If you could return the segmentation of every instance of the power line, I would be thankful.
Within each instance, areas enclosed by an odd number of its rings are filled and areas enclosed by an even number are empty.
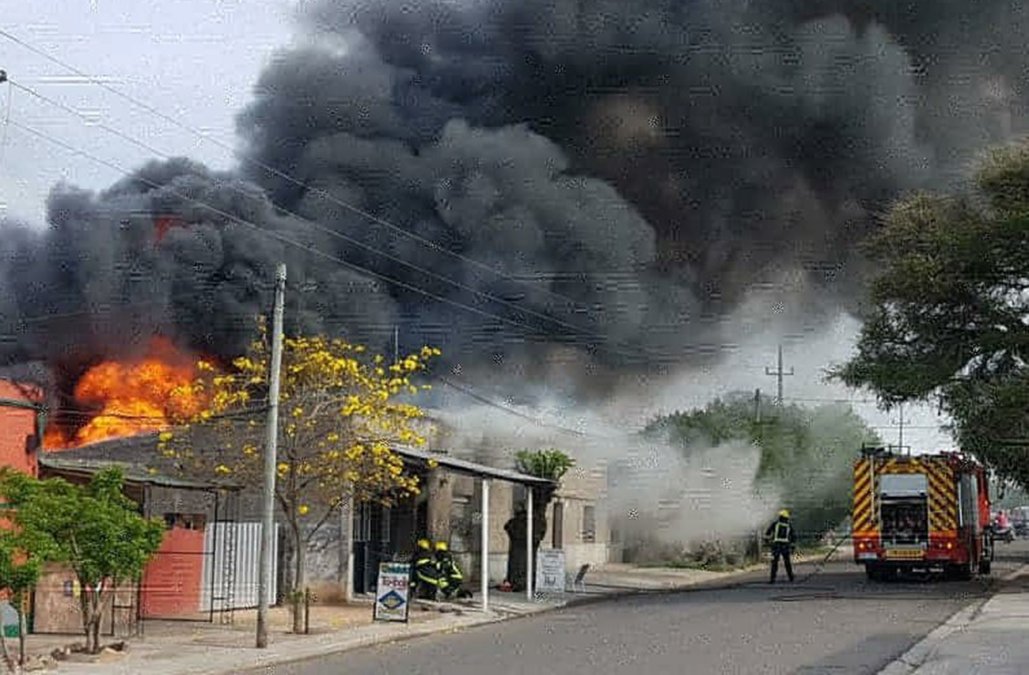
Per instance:
[[[437,378],[445,385],[483,404],[511,415],[531,422],[539,426],[549,428],[582,437],[603,438],[603,437],[544,421],[521,412],[504,404],[495,401],[483,395],[476,392],[467,386],[458,384],[445,377]]]
[[[0,166],[2,166],[6,151],[8,139],[8,133],[13,94],[13,83],[9,82],[6,72],[0,68],[0,84],[8,82],[8,87],[2,137],[0,137]]]
[[[130,300],[123,302],[106,304],[102,307],[83,310],[75,310],[64,312],[52,312],[44,315],[26,316],[19,316],[11,322],[22,326],[26,324],[40,324],[65,319],[83,317],[94,317],[99,318],[129,308],[152,306],[165,301],[172,303],[182,299],[196,300],[197,292],[216,290],[220,284],[214,282],[208,282],[181,293],[174,293],[156,298]],[[7,333],[0,333],[0,341],[15,338],[17,334]],[[259,290],[269,290],[270,286],[262,288],[260,284],[252,284]]]
[[[554,317],[521,306],[422,267],[314,221],[274,202],[269,199],[269,203],[276,209],[321,232],[408,267],[425,275],[497,303],[553,323],[588,338],[598,339],[596,335],[586,333],[579,327]],[[102,123],[95,123],[86,115],[19,82],[10,79],[10,86],[15,87],[44,102],[60,109],[164,159],[170,159],[172,156],[128,134]],[[219,186],[227,187],[238,194],[245,196],[252,196],[233,181],[226,181],[212,178],[212,182]]]
[[[214,213],[251,228],[262,234],[302,249],[309,253],[332,261],[369,276],[380,279],[392,285],[409,290],[430,298],[507,324],[525,329],[534,334],[539,332],[537,328],[523,321],[515,321],[432,293],[414,285],[374,271],[266,229],[205,202],[136,175],[124,167],[98,157],[36,129],[12,120],[10,124],[56,145],[71,153],[80,155],[110,168],[156,189],[163,189],[174,195],[206,208]],[[564,321],[514,304],[485,292],[479,291],[364,244],[359,241],[306,219],[292,212],[272,204],[291,215],[299,221],[310,225],[319,230],[384,256],[426,274],[529,315],[533,315],[569,329],[585,342],[585,346],[625,357],[652,356],[643,351],[631,352],[603,343],[603,336],[586,333],[580,328]],[[154,153],[165,157],[169,155],[106,126],[109,131]],[[34,95],[39,94],[19,83],[18,87]],[[71,110],[56,101],[52,103],[77,115],[76,111]]]
[[[136,175],[129,170],[113,162],[100,158],[41,131],[12,120],[12,125],[26,132],[60,147],[73,154],[80,155],[151,187],[155,189],[165,190],[170,194],[203,207],[214,213],[280,242],[295,247],[308,253],[336,263],[358,272],[381,280],[387,283],[419,294],[425,297],[513,326],[535,332],[535,328],[523,322],[512,320],[435,294],[413,285],[363,267],[299,242],[276,232],[266,229],[203,201]]]
[[[483,263],[443,247],[428,239],[393,224],[383,218],[367,212],[338,198],[327,191],[307,184],[280,170],[245,154],[237,152],[233,147],[161,111],[155,107],[138,100],[98,79],[36,47],[0,28],[0,35],[51,62],[79,76],[126,101],[169,123],[194,135],[202,140],[208,141],[228,151],[235,157],[253,166],[258,167],[303,189],[317,193],[335,204],[375,223],[381,225],[437,251],[449,255],[481,269],[491,272],[499,277],[545,293],[581,308],[578,302],[569,297],[551,290],[536,287]]]

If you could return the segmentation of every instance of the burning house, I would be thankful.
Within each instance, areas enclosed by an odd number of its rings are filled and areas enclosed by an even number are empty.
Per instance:
[[[441,368],[499,399],[516,394],[531,401],[553,396],[581,409],[613,398],[627,387],[717,363],[732,340],[723,321],[759,294],[778,330],[813,332],[860,301],[866,269],[855,244],[876,226],[876,215],[896,194],[958,181],[970,156],[1029,126],[1022,76],[1029,58],[1017,30],[1029,10],[1024,3],[911,3],[910,11],[896,12],[883,0],[848,8],[842,2],[616,3],[609,2],[369,3],[319,0],[303,4],[297,23],[307,37],[270,60],[238,122],[241,164],[219,172],[185,158],[148,162],[100,192],[58,185],[48,198],[46,228],[0,221],[0,366],[11,367],[0,390],[4,461],[30,472],[37,468],[30,447],[72,455],[159,428],[198,402],[180,393],[199,354],[223,364],[242,353],[255,335],[254,317],[271,309],[275,265],[285,261],[290,271],[286,331],[339,336],[386,353],[397,330],[401,351],[427,344],[443,349]],[[586,511],[592,489],[577,493],[576,529],[588,538],[602,530],[600,513]],[[362,533],[395,516],[356,515]],[[475,500],[468,486],[452,488],[453,505]],[[599,542],[580,541],[582,556],[599,557]],[[1016,31],[998,38],[998,25]]]

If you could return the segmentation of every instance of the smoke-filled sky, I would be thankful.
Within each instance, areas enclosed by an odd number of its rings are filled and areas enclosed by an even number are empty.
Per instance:
[[[4,230],[1,307],[5,360],[46,359],[80,363],[119,352],[150,332],[171,333],[193,348],[230,354],[244,342],[246,317],[268,307],[273,264],[286,258],[297,287],[292,315],[306,330],[333,330],[379,344],[399,325],[405,344],[437,343],[469,379],[496,371],[540,382],[558,372],[574,392],[610,393],[630,378],[664,375],[716,361],[745,336],[726,334],[725,322],[755,290],[778,289],[797,324],[829,326],[841,311],[856,309],[864,271],[853,249],[891,198],[913,188],[950,186],[960,179],[975,152],[1024,129],[1026,55],[1020,36],[1029,12],[1020,3],[872,0],[855,12],[843,1],[715,0],[459,0],[312,0],[299,11],[295,25],[242,3],[196,1],[138,6],[123,2],[82,4],[72,9],[13,8],[4,23],[16,35],[118,85],[228,143],[231,119],[249,161],[236,166],[222,149],[204,143],[81,82],[71,86],[57,67],[5,41],[2,65],[16,79],[166,152],[209,163],[152,161],[129,179],[74,159],[17,129],[8,129],[0,185],[12,215],[30,221],[23,231]],[[11,117],[122,164],[139,167],[147,155],[15,89]],[[21,325],[16,317],[82,311],[90,317]],[[181,222],[156,243],[150,213]],[[340,259],[400,282],[376,280],[339,264]],[[56,175],[99,194],[64,186],[46,195]],[[50,231],[32,228],[45,202]],[[236,218],[277,234],[276,242]],[[282,243],[283,238],[317,251],[319,256]]]

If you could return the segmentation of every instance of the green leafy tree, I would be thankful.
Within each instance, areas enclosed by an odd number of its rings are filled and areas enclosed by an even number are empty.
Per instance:
[[[756,477],[756,487],[782,495],[782,506],[791,510],[798,531],[814,537],[839,524],[849,514],[853,462],[863,444],[877,442],[877,437],[848,406],[832,405],[809,409],[797,406],[776,406],[768,399],[761,399],[756,407],[752,394],[736,393],[711,402],[704,409],[678,413],[658,418],[649,424],[643,433],[676,443],[686,452],[734,441],[750,442],[760,449],[761,455]]]
[[[25,639],[27,632],[24,610],[31,590],[37,585],[41,570],[42,563],[48,552],[37,546],[33,548],[23,535],[15,529],[2,529],[0,533],[0,588],[8,592],[10,603],[17,613],[19,622],[19,648],[18,665],[25,665]],[[16,670],[14,661],[9,652],[4,627],[0,626],[0,646],[5,663],[10,671]]]
[[[73,484],[58,478],[41,480],[18,474],[7,474],[0,482],[0,493],[12,509],[11,522],[26,550],[44,552],[45,560],[68,565],[76,576],[81,588],[80,602],[87,652],[96,653],[100,650],[99,634],[101,619],[115,587],[121,582],[138,580],[146,564],[159,547],[164,536],[164,524],[159,520],[143,518],[138,512],[136,504],[123,494],[123,477],[120,470],[110,469],[96,474],[87,485]]]
[[[533,522],[532,553],[534,560],[547,530],[546,516],[548,505],[552,500],[558,483],[575,464],[575,460],[561,450],[552,449],[523,450],[516,453],[516,468],[523,473],[552,481],[554,485],[544,488],[533,488],[533,501],[534,505]],[[504,526],[510,541],[507,578],[515,589],[525,588],[527,571],[525,556],[520,553],[525,550],[528,534],[526,526],[526,512],[520,508]]]
[[[953,420],[953,430],[962,448],[980,458],[1003,476],[1029,486],[1029,350],[1029,176],[1029,143],[995,150],[980,164],[972,191],[953,195],[917,194],[896,203],[886,217],[884,226],[864,244],[867,254],[881,272],[871,285],[869,307],[854,357],[830,375],[852,386],[872,390],[887,409],[900,402],[935,401]]]

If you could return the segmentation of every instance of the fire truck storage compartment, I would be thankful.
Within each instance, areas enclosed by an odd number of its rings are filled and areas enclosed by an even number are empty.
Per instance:
[[[880,476],[880,514],[882,526],[881,535],[884,544],[917,545],[928,541],[928,505],[927,501],[928,483],[925,474],[911,473],[909,474],[888,474]]]
[[[977,497],[979,488],[977,477],[972,474],[962,473],[958,482],[958,491],[959,527],[970,527],[972,532],[977,536],[980,532],[980,528]]]

